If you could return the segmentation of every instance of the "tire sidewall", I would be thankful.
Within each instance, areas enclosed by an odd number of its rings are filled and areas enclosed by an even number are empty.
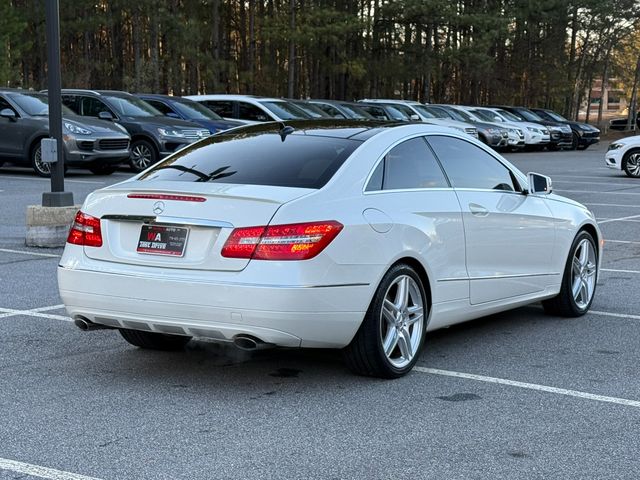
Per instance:
[[[430,309],[430,304],[424,288],[423,281],[413,268],[404,264],[398,264],[390,269],[384,276],[377,289],[367,315],[367,321],[372,323],[368,327],[374,329],[375,337],[376,352],[381,364],[391,377],[399,377],[404,375],[412,369],[418,360],[424,344]],[[424,317],[422,335],[415,354],[410,363],[403,368],[399,368],[391,364],[383,351],[380,324],[384,321],[382,315],[382,308],[385,296],[390,286],[396,278],[403,275],[411,277],[417,283],[422,299],[424,308],[423,313]]]
[[[629,172],[627,165],[628,160],[631,155],[636,154],[640,154],[640,150],[638,149],[632,149],[625,153],[625,154],[622,161],[622,168],[627,175],[628,176],[632,178],[640,178],[640,175],[636,176]]]
[[[572,244],[567,261],[563,278],[563,289],[566,293],[570,307],[577,316],[585,314],[590,308],[593,302],[596,293],[599,274],[599,252],[596,243],[591,234],[585,231],[581,231],[575,238]],[[580,308],[576,303],[572,293],[572,273],[573,261],[578,245],[583,239],[588,239],[594,249],[596,266],[596,273],[594,281],[594,290],[589,302],[584,308]]]

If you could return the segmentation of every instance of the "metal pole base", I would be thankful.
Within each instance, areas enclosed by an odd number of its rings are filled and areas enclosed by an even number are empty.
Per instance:
[[[61,207],[72,206],[74,205],[73,196],[73,192],[66,192],[43,192],[42,201],[42,206],[47,207]]]

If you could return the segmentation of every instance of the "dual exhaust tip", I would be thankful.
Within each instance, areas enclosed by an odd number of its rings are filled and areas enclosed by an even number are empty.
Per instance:
[[[250,335],[239,334],[233,337],[233,344],[238,348],[245,351],[252,351],[273,348],[273,344],[267,343],[257,338]],[[104,329],[113,329],[113,327],[99,324],[93,322],[84,317],[78,316],[74,318],[74,323],[81,331],[88,331]]]

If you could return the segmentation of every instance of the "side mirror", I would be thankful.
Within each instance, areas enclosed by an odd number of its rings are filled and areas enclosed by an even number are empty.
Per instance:
[[[415,114],[411,114],[410,116],[410,120],[413,121],[420,121],[421,119],[419,115]]]
[[[552,191],[552,182],[550,177],[536,173],[532,172],[528,173],[529,193],[532,194],[540,193],[543,194],[550,194]]]
[[[167,115],[165,116],[177,119],[180,119],[180,116],[177,114],[173,112],[169,112],[165,114]]]
[[[99,111],[98,117],[99,119],[111,121],[114,117],[113,116],[110,112],[106,111],[101,111],[100,113]]]
[[[0,110],[0,117],[10,119],[8,120],[15,121],[16,119],[16,113],[11,109],[7,108]]]

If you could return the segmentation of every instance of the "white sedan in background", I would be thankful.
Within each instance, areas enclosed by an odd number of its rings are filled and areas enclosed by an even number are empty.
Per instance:
[[[348,367],[360,374],[391,378],[407,374],[419,358],[426,332],[542,300],[547,311],[566,316],[581,316],[590,308],[596,287],[602,238],[592,214],[584,206],[552,193],[550,179],[538,174],[526,176],[499,155],[470,136],[452,129],[422,124],[405,125],[326,120],[318,122],[267,123],[224,132],[187,147],[129,180],[89,194],[71,229],[58,271],[60,294],[70,315],[81,329],[116,328],[128,342],[141,348],[181,349],[193,336],[231,342],[246,350],[269,346],[343,348]]]
[[[629,177],[640,178],[640,135],[638,135],[614,141],[609,146],[605,156],[605,163],[608,167],[619,170],[623,170]]]

